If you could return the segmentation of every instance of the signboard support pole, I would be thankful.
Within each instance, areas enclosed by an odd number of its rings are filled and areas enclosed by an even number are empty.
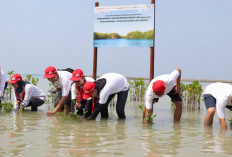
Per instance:
[[[98,48],[96,47],[94,47],[94,52],[93,56],[94,54],[93,59],[93,79],[96,80],[97,72],[97,54]],[[98,7],[99,6],[99,2],[95,2],[95,7]]]
[[[155,35],[154,38],[154,46],[152,47],[150,47],[150,82],[154,77],[154,61],[155,47],[154,49],[155,45]],[[154,15],[154,35],[155,33],[155,13]],[[155,0],[151,0],[151,4],[154,4],[155,6]]]

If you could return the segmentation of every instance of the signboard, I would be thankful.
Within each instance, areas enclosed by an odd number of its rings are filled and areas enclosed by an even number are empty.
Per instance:
[[[144,5],[137,5],[115,6],[109,6],[95,7],[94,14],[94,41],[93,46],[96,47],[154,47],[154,4],[147,5],[143,4]]]

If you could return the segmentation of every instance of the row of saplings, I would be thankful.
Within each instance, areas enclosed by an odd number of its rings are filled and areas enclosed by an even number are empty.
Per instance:
[[[198,81],[194,81],[190,84],[185,84],[181,83],[180,87],[181,89],[181,93],[180,93],[183,100],[184,108],[188,109],[189,110],[199,110],[202,99],[202,92],[203,90],[201,85]],[[149,81],[146,81],[142,78],[137,78],[129,82],[130,84],[130,101],[142,101],[144,102],[145,93],[147,88],[149,84]],[[2,107],[5,112],[10,112],[13,110],[14,106],[11,101],[11,96],[13,87],[9,84],[5,92],[3,101],[0,105],[0,107]],[[36,86],[39,80],[40,79],[32,77],[32,75],[26,75],[26,77],[25,81],[29,82]],[[47,95],[48,99],[45,104],[49,104],[53,103],[54,94],[49,94]],[[157,116],[155,115],[150,115],[146,118],[151,125],[153,122],[153,117]],[[73,114],[69,113],[68,118],[72,118],[77,119],[78,117]],[[14,73],[14,71],[9,71],[8,73],[11,77]],[[143,110],[143,105],[139,105],[139,109]],[[51,83],[49,84],[50,88],[54,87]],[[114,104],[114,100],[112,100],[112,104]],[[173,105],[172,103],[172,107],[175,107],[174,103]],[[143,121],[146,119],[142,119]]]

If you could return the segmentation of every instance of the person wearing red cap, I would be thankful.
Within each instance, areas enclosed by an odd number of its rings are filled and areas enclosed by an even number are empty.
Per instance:
[[[2,69],[1,70],[1,65],[0,67],[0,102],[1,104],[1,100],[4,94],[4,92],[7,87],[8,83],[5,75]]]
[[[15,90],[15,94],[17,105],[17,110],[22,111],[24,108],[25,107],[31,106],[31,110],[33,111],[37,111],[37,108],[45,103],[46,99],[44,92],[37,87],[33,85],[28,82],[23,81],[21,75],[17,74],[14,74],[11,78],[9,82],[14,88]]]
[[[52,111],[47,111],[46,113],[47,115],[51,115],[55,114],[55,113],[60,111],[63,106],[64,106],[65,112],[65,114],[68,114],[71,110],[71,87],[72,81],[69,79],[72,77],[72,73],[68,71],[57,71],[55,67],[51,66],[50,66],[45,69],[45,73],[44,78],[46,78],[52,83],[54,83],[56,88],[60,88],[62,91],[62,97],[58,104],[57,105]]]
[[[147,118],[149,114],[152,114],[153,112],[153,103],[159,102],[158,101],[158,99],[164,95],[168,95],[174,103],[176,107],[175,109],[174,116],[174,121],[179,121],[181,117],[182,111],[182,100],[179,93],[180,91],[181,70],[182,69],[176,69],[170,74],[166,74],[155,77],[150,83],[146,92],[145,101],[145,105],[144,109],[143,118]],[[145,120],[145,123],[147,123],[147,120]]]
[[[225,110],[226,108],[232,111],[232,85],[225,83],[217,82],[209,85],[204,89],[203,95],[204,101],[207,111],[207,113],[204,120],[204,125],[207,126],[212,126],[213,122],[213,118],[216,110],[218,116],[220,125],[222,129],[227,130],[226,119],[226,114]]]
[[[84,94],[83,99],[88,99],[91,97],[92,99],[96,98],[100,98],[99,99],[98,103],[94,106],[92,106],[93,110],[92,114],[89,119],[95,119],[98,115],[100,111],[101,113],[101,117],[104,118],[108,118],[108,105],[114,96],[117,94],[116,113],[117,111],[118,116],[121,120],[126,118],[124,108],[125,110],[125,106],[128,94],[129,86],[129,84],[126,78],[120,74],[114,73],[108,73],[103,75],[98,79],[94,82],[88,82],[83,86],[83,90]]]
[[[94,82],[94,79],[90,77],[86,77],[81,69],[77,69],[73,71],[72,76],[70,80],[72,80],[74,82],[71,87],[71,96],[73,101],[72,102],[72,107],[73,105],[75,109],[78,109],[77,113],[78,115],[82,115],[83,113],[83,109],[85,108],[85,117],[87,118],[90,113],[89,114],[89,109],[84,107],[87,107],[85,104],[87,103],[92,105],[92,99],[87,101],[83,99],[83,87],[86,82]],[[73,103],[76,102],[75,104]]]

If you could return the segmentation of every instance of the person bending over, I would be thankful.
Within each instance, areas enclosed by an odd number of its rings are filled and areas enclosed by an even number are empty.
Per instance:
[[[92,106],[93,110],[92,114],[89,119],[95,119],[98,115],[100,111],[101,113],[101,117],[103,118],[107,118],[109,117],[108,112],[108,105],[114,96],[117,94],[117,98],[116,109],[117,114],[120,119],[124,119],[126,118],[125,113],[125,106],[128,94],[129,86],[129,84],[126,78],[120,74],[114,73],[108,73],[103,75],[98,79],[94,82],[87,82],[83,87],[84,94],[83,99],[89,99],[90,97],[93,99],[97,98],[98,99],[98,103],[97,104]]]
[[[180,87],[181,73],[181,69],[176,69],[170,74],[166,74],[155,77],[150,83],[146,92],[145,101],[145,105],[143,114],[143,118],[147,118],[149,114],[152,114],[153,112],[153,104],[157,102],[158,102],[159,98],[163,97],[164,95],[168,95],[176,106],[174,114],[174,121],[180,121],[182,112],[182,100],[180,96]],[[147,122],[149,121],[145,120],[145,124],[147,124]]]
[[[51,66],[50,66],[45,69],[45,73],[44,78],[47,78],[50,82],[55,84],[55,88],[63,90],[62,91],[62,97],[57,106],[51,111],[47,111],[46,113],[47,115],[51,115],[55,114],[55,113],[60,111],[63,106],[64,106],[65,114],[68,114],[71,110],[71,87],[72,81],[69,79],[72,77],[72,73],[71,73],[67,71],[57,71],[55,67]]]
[[[227,129],[226,120],[225,108],[228,108],[231,112],[232,110],[232,85],[226,83],[222,83],[218,82],[217,83],[213,83],[209,85],[204,89],[203,96],[204,101],[207,111],[207,113],[204,120],[204,125],[207,126],[212,126],[213,122],[213,118],[215,113],[216,110],[218,115],[219,121],[221,128],[226,130]]]

